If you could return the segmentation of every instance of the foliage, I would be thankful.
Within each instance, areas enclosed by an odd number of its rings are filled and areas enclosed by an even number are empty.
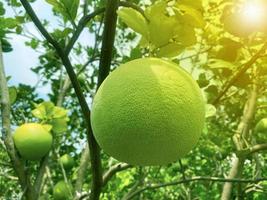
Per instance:
[[[256,27],[244,18],[237,20],[234,16],[238,14],[245,0],[234,1],[222,0],[145,0],[143,1],[126,1],[121,3],[117,12],[119,17],[116,32],[111,65],[112,70],[122,63],[138,58],[150,56],[171,59],[191,74],[197,81],[206,100],[206,124],[198,145],[182,159],[166,166],[144,167],[130,166],[112,176],[102,188],[100,199],[144,199],[220,199],[224,183],[213,181],[195,181],[165,186],[163,184],[198,176],[223,178],[228,175],[233,163],[237,156],[244,159],[241,175],[233,177],[240,179],[251,179],[267,177],[267,170],[265,166],[266,154],[262,151],[247,153],[258,144],[266,143],[266,135],[255,131],[256,123],[267,117],[267,79],[266,40],[267,36],[266,23]],[[38,85],[51,86],[51,91],[47,94],[48,102],[37,92],[39,88],[23,84],[13,85],[12,78],[7,76],[11,108],[11,129],[30,121],[52,125],[55,139],[53,147],[47,160],[47,169],[44,175],[40,195],[47,199],[52,199],[54,186],[63,179],[73,186],[75,196],[83,195],[87,199],[91,190],[94,169],[89,163],[90,158],[85,151],[88,137],[86,127],[88,119],[84,118],[75,92],[72,88],[71,82],[66,72],[60,56],[48,41],[42,37],[35,37],[36,30],[27,30],[26,26],[32,23],[30,16],[25,12],[20,0],[5,0],[0,2],[0,43],[4,59],[7,54],[13,51],[12,40],[18,34],[26,39],[25,47],[35,50],[39,55],[39,65],[31,66],[33,72],[41,78]],[[87,38],[94,37],[93,45],[77,39],[69,54],[72,66],[78,77],[78,81],[89,106],[97,88],[103,29],[105,20],[103,12],[99,12],[93,19],[82,25]],[[41,23],[64,51],[78,30],[82,17],[106,6],[108,1],[100,0],[88,0],[84,1],[74,0],[48,0],[43,2],[50,6],[53,14],[53,22],[48,19],[41,19]],[[9,152],[5,144],[5,134],[1,134],[0,143],[0,199],[21,199],[25,192],[18,184],[18,175],[13,168]],[[234,183],[230,199],[236,199],[238,194],[245,199],[267,199],[267,181],[242,183]],[[34,183],[42,163],[22,162],[29,176],[30,183]],[[101,151],[100,155],[104,174],[119,163]],[[72,169],[65,171],[58,161],[59,157],[68,153],[76,162]],[[245,136],[241,134],[239,142],[242,148],[238,149],[234,139],[240,135],[240,127],[244,129],[244,124],[248,127]],[[257,107],[248,111],[248,104],[254,99]],[[81,190],[77,189],[79,180],[83,183]],[[154,190],[150,187],[156,184],[162,185]],[[31,6],[41,0],[30,0]],[[84,174],[81,170],[83,163],[85,167]],[[136,191],[146,189],[133,196]],[[11,16],[8,11],[15,11]],[[3,88],[0,88],[1,97]],[[253,95],[256,90],[256,99]],[[265,2],[260,0],[254,2]]]

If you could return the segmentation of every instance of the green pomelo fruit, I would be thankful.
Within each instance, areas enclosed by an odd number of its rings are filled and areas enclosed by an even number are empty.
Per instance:
[[[94,99],[91,113],[93,133],[97,141],[106,153],[121,161],[136,165],[146,166],[147,165],[161,165],[170,163],[182,157],[192,149],[196,144],[199,138],[204,125],[205,115],[205,104],[199,88],[197,84],[188,73],[174,63],[155,58],[143,58],[134,60],[120,66],[107,77],[100,87]]]
[[[70,155],[66,154],[64,154],[64,155],[60,157],[59,162],[63,165],[64,169],[68,170],[72,168],[75,164],[74,160]]]
[[[264,118],[260,120],[257,124],[255,128],[256,132],[265,133],[267,133],[267,118]]]
[[[28,160],[39,160],[44,156],[47,154],[51,147],[52,143],[52,136],[41,124],[35,123],[28,123],[22,125],[15,130],[13,137],[15,145],[17,149],[22,157]]]
[[[60,181],[54,186],[53,191],[53,196],[54,200],[67,200],[71,199],[72,188],[70,184],[65,183],[65,181],[61,180],[63,181]]]

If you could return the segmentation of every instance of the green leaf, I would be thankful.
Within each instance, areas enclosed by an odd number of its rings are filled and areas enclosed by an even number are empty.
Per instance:
[[[5,39],[1,39],[2,49],[3,52],[8,53],[6,52],[11,52],[13,49],[10,43]]]
[[[64,18],[66,21],[66,19],[74,21],[77,15],[77,13],[79,6],[80,1],[78,0],[46,0],[46,2],[52,5],[54,10],[61,14]]]
[[[0,2],[0,16],[5,14],[5,10],[2,2]]]
[[[36,109],[32,110],[33,117],[34,116],[37,118],[41,119],[45,119],[46,117],[46,111],[44,106],[38,106]]]
[[[260,76],[264,76],[267,75],[267,66],[263,64],[258,67],[259,69],[259,74]]]
[[[9,2],[12,6],[16,7],[20,7],[21,5],[19,1],[17,0],[10,0]]]
[[[216,109],[213,105],[209,104],[206,104],[206,112],[205,117],[208,118],[216,115]]]
[[[239,51],[242,46],[242,44],[233,40],[229,38],[223,37],[225,38],[223,38],[219,40],[219,44],[223,46],[221,48],[218,52],[216,57],[220,59],[222,59],[226,61],[233,62],[236,60],[239,54]]]
[[[46,2],[53,6],[55,10],[57,10],[61,9],[61,5],[60,4],[58,1],[59,0],[46,0]]]
[[[43,128],[47,130],[49,133],[52,129],[52,125],[46,124],[42,124]]]
[[[218,93],[218,89],[215,85],[211,85],[205,89],[205,91],[214,95],[217,95]]]
[[[166,6],[167,6],[166,2],[160,2],[148,7],[145,11],[146,16],[149,20],[149,41],[157,48],[167,45],[174,36],[174,29],[179,25],[175,17],[173,16],[167,16],[166,13]]]
[[[135,59],[140,58],[142,57],[142,53],[140,49],[140,48],[137,47],[137,48],[132,49],[130,55],[131,60]]]
[[[36,109],[33,110],[32,113],[34,116],[40,119],[47,119],[52,118],[54,110],[54,106],[55,107],[53,103],[51,102],[44,102],[42,103],[37,105]]]
[[[171,43],[159,49],[158,53],[157,51],[157,56],[160,57],[162,57],[173,58],[177,56],[183,51],[184,47],[181,45],[175,43]]]
[[[153,18],[154,16],[161,15],[165,15],[166,12],[167,2],[163,1],[159,1],[155,2],[151,7],[150,5],[145,11],[145,15],[149,20]]]
[[[208,84],[209,86],[209,80],[207,80],[205,73],[201,73],[198,78],[197,82],[201,88],[206,87]]]
[[[63,5],[64,5],[65,9],[65,10],[69,16],[71,20],[75,20],[76,16],[77,16],[77,12],[79,7],[80,1],[78,0],[60,0]]]
[[[175,27],[175,41],[184,46],[189,46],[193,45],[197,42],[197,38],[196,37],[194,28],[191,26],[185,24],[183,25],[182,25]]]
[[[52,114],[53,118],[63,118],[67,117],[67,115],[68,111],[63,108],[59,107],[54,107],[53,112],[53,116]]]
[[[197,10],[193,8],[190,6],[178,3],[177,3],[175,7],[176,9],[175,8],[177,18],[182,21],[182,23],[195,27],[199,28],[203,28],[205,25],[206,24],[201,13]]]
[[[15,31],[16,31],[17,34],[21,34],[23,30],[22,26],[17,26]]]
[[[55,106],[54,103],[50,102],[44,102],[40,104],[40,106],[44,106],[45,107],[46,115],[48,118],[52,117],[53,115],[54,110]]]
[[[180,0],[179,3],[182,4],[190,6],[195,9],[199,11],[203,11],[202,0]],[[216,1],[218,0],[214,0]]]
[[[143,36],[142,36],[138,44],[138,46],[142,47],[143,48],[147,47],[148,45],[149,47],[149,41]]]
[[[26,42],[25,44],[29,46],[33,49],[36,49],[37,48],[39,44],[39,40],[38,40],[34,38],[32,38],[30,42]]]
[[[251,82],[252,84],[252,81],[249,75],[250,74],[245,73],[240,76],[238,78],[234,83],[233,85],[237,87],[244,88],[246,88]]]
[[[210,59],[208,65],[210,68],[215,69],[222,69],[224,68],[232,70],[235,69],[235,65],[230,62],[225,61],[220,59]]]
[[[8,17],[10,18],[1,18],[0,16],[0,30],[1,28],[4,29],[6,28],[11,29],[16,28],[17,24],[18,26],[18,21],[16,19],[12,18]]]
[[[9,96],[11,106],[13,104],[14,104],[17,98],[17,91],[16,87],[10,87],[8,88],[9,90]]]
[[[148,38],[148,24],[144,16],[139,12],[134,9],[130,8],[121,8],[121,9],[117,11],[118,15],[127,26],[131,28],[138,33],[139,33],[146,38]]]
[[[67,123],[65,119],[59,118],[57,119],[53,119],[51,123],[51,124],[53,128],[52,127],[53,132],[57,133],[61,133],[66,131],[67,129]]]

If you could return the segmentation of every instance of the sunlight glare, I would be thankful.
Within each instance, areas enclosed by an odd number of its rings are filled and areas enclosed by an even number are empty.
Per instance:
[[[264,10],[262,6],[262,5],[255,3],[250,2],[250,3],[245,4],[243,8],[244,19],[252,23],[259,23],[263,20],[264,14]]]

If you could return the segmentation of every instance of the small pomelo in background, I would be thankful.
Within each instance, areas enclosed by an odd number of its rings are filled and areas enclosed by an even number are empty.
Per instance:
[[[69,170],[75,165],[74,159],[69,155],[67,154],[62,155],[59,159],[59,162],[63,165],[64,169]]]
[[[106,153],[121,161],[136,165],[144,166],[149,165],[162,165],[170,163],[182,157],[190,151],[196,144],[199,138],[204,125],[205,115],[205,104],[199,87],[189,74],[177,65],[175,63],[156,58],[141,58],[129,62],[120,66],[107,77],[102,84],[94,97],[91,116],[91,121],[94,135],[97,141]]]
[[[255,128],[256,132],[265,133],[267,134],[267,118],[264,118],[262,119],[257,123]]]
[[[52,143],[52,136],[50,132],[40,124],[36,123],[26,123],[17,128],[14,133],[13,137],[15,145],[20,154],[24,159],[31,160],[39,160],[44,156],[47,154],[51,147]]]
[[[72,190],[72,186],[69,184],[65,183],[65,181],[63,180],[61,181],[60,181],[54,186],[53,191],[53,199],[56,200],[70,200],[71,198]]]

